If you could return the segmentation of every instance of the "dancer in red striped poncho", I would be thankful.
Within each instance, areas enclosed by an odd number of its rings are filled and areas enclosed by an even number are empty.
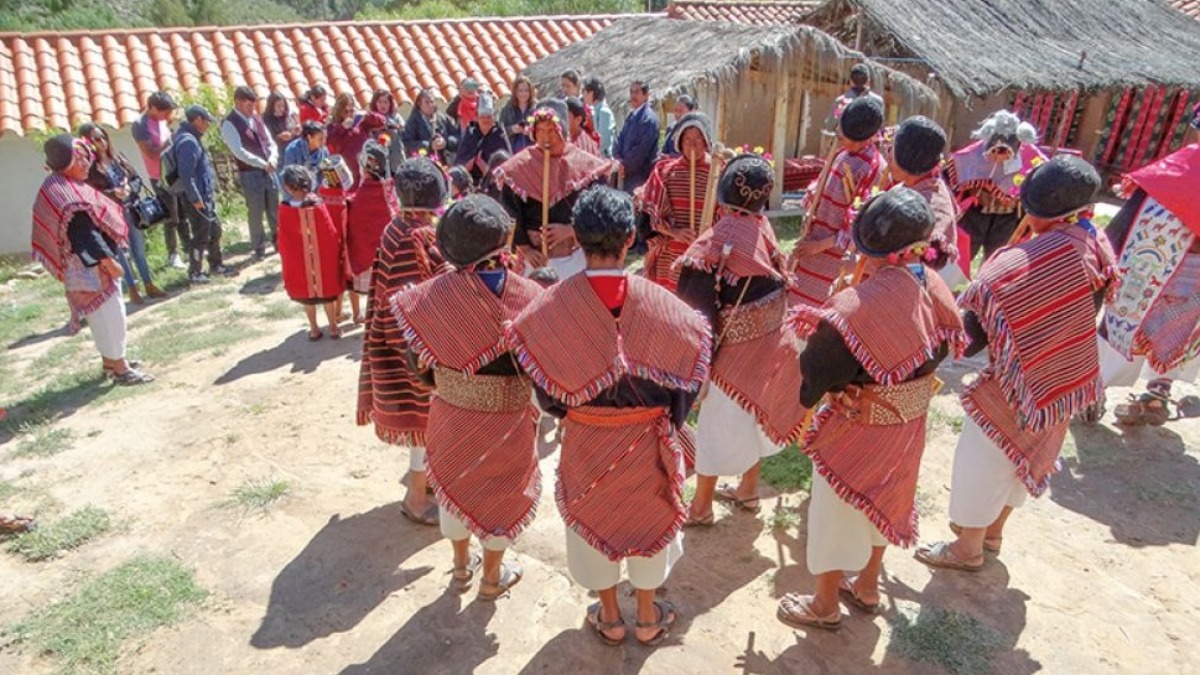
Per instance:
[[[924,262],[931,268],[942,273],[942,278],[953,288],[958,278],[966,278],[965,272],[951,274],[959,261],[958,229],[957,222],[958,210],[952,193],[941,175],[942,157],[947,142],[944,131],[935,122],[924,116],[915,116],[906,120],[896,128],[888,158],[889,172],[898,185],[912,189],[921,195],[930,206],[934,217],[934,228]],[[963,262],[969,271],[969,260]]]
[[[878,580],[886,545],[911,546],[917,541],[916,486],[924,446],[927,409],[939,385],[934,372],[944,357],[961,353],[966,338],[954,299],[946,284],[922,262],[935,224],[932,211],[921,195],[901,186],[871,199],[864,207],[853,226],[854,246],[867,261],[868,279],[833,296],[821,310],[800,305],[793,317],[794,327],[808,342],[799,362],[804,375],[799,399],[810,408],[828,394],[828,404],[821,408],[803,446],[815,467],[808,517],[807,566],[816,577],[815,595],[786,594],[779,604],[778,618],[791,625],[836,629],[842,624],[839,595],[861,610],[876,611],[879,605]],[[855,577],[845,578],[846,570],[859,570]]]
[[[677,285],[681,269],[674,264],[699,234],[710,172],[712,143],[710,121],[704,113],[692,112],[683,116],[674,128],[674,143],[681,155],[663,158],[656,163],[642,191],[641,198],[643,207],[657,236],[649,240],[644,266],[647,278],[674,291]]]
[[[395,295],[392,306],[409,346],[410,362],[435,387],[426,434],[426,467],[440,507],[441,532],[452,542],[454,553],[453,585],[463,592],[470,587],[479,562],[469,556],[470,534],[480,538],[484,550],[479,598],[491,601],[503,595],[522,578],[521,567],[501,562],[507,545],[533,520],[542,487],[536,450],[537,409],[533,406],[531,386],[505,345],[504,328],[542,291],[540,286],[506,270],[502,260],[511,224],[508,214],[493,199],[473,194],[454,204],[441,219],[437,229],[438,248],[455,269]]]
[[[578,584],[597,592],[601,601],[588,609],[587,621],[606,644],[619,644],[626,635],[616,590],[623,560],[637,597],[635,638],[648,645],[659,644],[677,615],[669,603],[654,600],[656,592],[682,554],[682,525],[687,515],[682,493],[690,436],[684,423],[708,371],[710,342],[708,323],[665,289],[623,271],[624,259],[635,233],[632,202],[627,195],[602,186],[585,192],[573,208],[573,228],[586,256],[588,269],[549,288],[513,324],[507,335],[522,366],[534,382],[542,408],[565,421],[555,498],[567,526],[567,567]]]
[[[402,511],[408,519],[433,526],[438,523],[437,507],[426,496],[425,442],[430,390],[409,368],[405,356],[408,345],[389,306],[392,296],[409,285],[423,282],[440,271],[444,263],[436,245],[433,227],[435,212],[444,202],[448,193],[445,175],[431,160],[421,157],[407,160],[397,167],[394,180],[401,210],[398,216],[385,228],[377,255],[368,297],[359,384],[357,419],[359,425],[374,423],[377,437],[390,444],[405,446],[409,449],[408,491],[404,499]]]
[[[1058,156],[1032,170],[1020,190],[1021,203],[1037,237],[995,253],[960,299],[970,340],[968,356],[988,347],[989,364],[961,396],[967,418],[956,449],[951,483],[950,518],[958,539],[919,548],[917,558],[930,566],[978,571],[984,564],[984,549],[999,552],[1004,525],[1013,508],[1023,504],[1028,493],[1036,497],[1046,490],[1073,415],[1090,407],[1103,395],[1095,318],[1112,280],[1114,256],[1105,236],[1094,229],[1087,216],[1100,186],[1100,176],[1088,163],[1076,157]]]

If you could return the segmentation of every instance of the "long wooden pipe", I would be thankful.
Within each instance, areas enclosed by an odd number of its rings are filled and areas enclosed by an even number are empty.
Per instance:
[[[550,186],[550,151],[548,147],[543,146],[543,160],[541,212],[541,252],[543,257],[548,261],[548,238]]]

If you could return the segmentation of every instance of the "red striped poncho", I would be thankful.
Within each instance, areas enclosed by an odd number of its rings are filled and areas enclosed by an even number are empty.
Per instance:
[[[808,197],[819,199],[812,222],[807,227],[806,234],[802,241],[814,242],[841,235],[848,238],[853,218],[853,210],[856,200],[865,200],[878,179],[882,166],[882,161],[875,145],[870,145],[857,152],[841,151],[834,158],[824,190],[821,194]],[[818,253],[798,256],[794,254],[790,262],[794,276],[792,300],[815,307],[821,307],[831,294],[834,282],[843,269],[847,249],[836,244]]]
[[[341,232],[335,225],[324,204],[314,199],[299,206],[294,205],[285,200],[279,207],[278,248],[281,260],[283,285],[290,299],[303,303],[334,301],[343,289]]]
[[[960,306],[977,314],[988,338],[989,363],[977,381],[965,388],[961,398],[965,411],[1014,464],[1017,475],[1034,497],[1042,494],[1058,464],[1058,455],[1071,417],[1094,403],[1103,394],[1097,342],[1094,294],[1108,286],[1113,278],[1114,256],[1106,238],[1087,223],[1060,224],[1029,241],[998,251],[960,298]]]
[[[390,181],[384,182],[366,175],[357,191],[347,201],[345,208],[345,241],[350,274],[355,276],[369,270],[373,265],[383,232],[399,210],[399,205]]]
[[[664,387],[696,392],[708,375],[710,340],[707,321],[668,291],[640,277],[629,277],[626,298],[617,320],[602,302],[582,273],[552,286],[528,307],[508,329],[508,340],[524,369],[541,389],[570,408],[565,425],[555,498],[566,525],[612,561],[631,556],[653,556],[674,539],[687,516],[682,497],[687,431],[673,428],[663,408],[603,408],[585,405],[624,377],[644,378]]]
[[[480,368],[508,352],[503,330],[541,291],[540,285],[514,274],[508,274],[499,298],[489,290],[472,270],[444,274],[396,294],[393,299],[394,313],[408,343],[424,365],[434,368],[438,385],[431,402],[426,437],[426,466],[439,505],[460,519],[470,531],[480,537],[495,536],[514,538],[534,519],[541,488],[535,437],[539,413],[532,403],[530,385],[523,378],[475,374]],[[507,406],[488,398],[490,390],[515,384],[524,393],[521,404]],[[474,389],[476,396],[450,397],[441,387],[449,370],[467,376],[464,382],[453,379],[459,389]]]
[[[800,387],[799,346],[784,323],[787,306],[785,291],[781,290],[753,302],[721,307],[715,333],[716,343],[712,367],[712,383],[752,415],[772,442],[781,446],[800,437],[806,411],[797,398]],[[722,218],[695,241],[678,261],[678,265],[718,275],[718,283],[735,285],[752,277],[768,277],[782,280],[784,276],[782,259],[771,223],[763,215],[731,214]]]
[[[958,237],[958,207],[948,186],[936,170],[922,177],[915,183],[909,187],[920,194],[929,204],[934,215],[934,230],[930,239],[931,243],[944,257],[941,265],[930,265],[936,269],[942,269],[945,265],[957,263],[959,258]],[[970,276],[970,261],[962,261],[964,274]]]
[[[647,278],[672,290],[676,289],[680,270],[673,264],[688,248],[688,244],[676,240],[670,233],[672,228],[689,228],[699,232],[710,168],[710,163],[707,155],[696,162],[694,175],[692,175],[690,160],[682,156],[665,158],[656,163],[643,189],[641,206],[650,217],[651,226],[662,235],[649,241],[644,266]]]
[[[371,288],[368,298],[359,381],[356,421],[361,426],[374,422],[377,437],[390,444],[424,446],[428,416],[430,389],[409,370],[406,359],[407,343],[389,305],[391,297],[398,291],[431,278],[442,269],[444,262],[436,246],[434,231],[427,220],[420,220],[414,211],[405,211],[385,228],[373,271]]]
[[[966,338],[953,295],[937,274],[927,273],[924,286],[913,273],[899,266],[885,266],[856,286],[839,291],[821,310],[800,305],[791,317],[792,326],[806,339],[823,319],[834,327],[869,376],[886,389],[914,380],[916,371],[935,356],[944,343],[956,357],[962,353]],[[912,411],[883,425],[851,418],[843,407],[836,404],[823,407],[804,440],[804,451],[842,499],[864,513],[892,544],[908,547],[918,540],[918,516],[914,504],[921,457],[925,447],[927,398]],[[934,377],[928,374],[915,385],[932,387]],[[932,388],[923,393],[932,397]]]

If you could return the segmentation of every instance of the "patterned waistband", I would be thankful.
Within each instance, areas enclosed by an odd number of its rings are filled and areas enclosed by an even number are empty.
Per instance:
[[[625,408],[590,406],[568,409],[567,419],[587,426],[606,427],[618,427],[645,423],[667,416],[664,408]]]
[[[460,408],[488,412],[505,412],[520,411],[531,404],[532,386],[527,379],[517,376],[475,375],[467,376],[458,371],[444,368],[435,368],[436,395],[448,403]]]
[[[935,375],[931,374],[920,378],[892,386],[868,385],[859,387],[853,386],[831,397],[831,404],[839,413],[857,423],[867,426],[885,426],[905,424],[926,415],[930,401],[943,384]]]
[[[718,320],[720,328],[716,333],[722,337],[722,344],[734,344],[751,341],[773,333],[779,329],[782,324],[786,310],[786,293],[781,289],[758,300],[735,307],[722,310]]]

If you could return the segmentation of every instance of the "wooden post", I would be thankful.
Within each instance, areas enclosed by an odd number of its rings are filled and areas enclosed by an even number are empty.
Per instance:
[[[779,59],[779,74],[776,81],[776,96],[775,100],[771,151],[775,162],[775,182],[770,198],[770,209],[779,209],[782,199],[785,171],[785,160],[787,153],[787,132],[789,121],[788,116],[791,92],[790,79],[792,70],[785,59]]]

